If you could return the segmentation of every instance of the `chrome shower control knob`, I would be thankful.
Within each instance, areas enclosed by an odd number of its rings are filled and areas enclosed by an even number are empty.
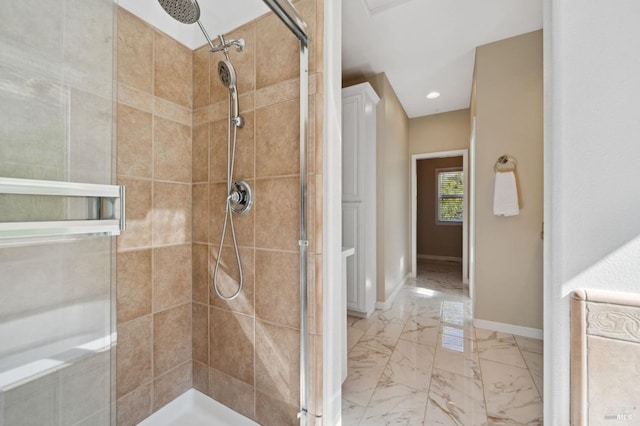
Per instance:
[[[243,215],[249,212],[253,204],[253,194],[249,183],[243,180],[238,181],[233,181],[231,188],[231,192],[228,198],[230,207],[232,212],[238,215]]]
[[[228,197],[229,201],[233,204],[236,204],[241,203],[243,196],[241,193],[237,192],[232,192]]]

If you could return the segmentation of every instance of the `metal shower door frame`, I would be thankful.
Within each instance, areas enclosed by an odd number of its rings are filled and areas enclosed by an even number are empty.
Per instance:
[[[300,149],[300,161],[299,207],[300,211],[299,218],[299,256],[300,274],[299,278],[300,296],[300,410],[298,414],[301,426],[306,426],[310,423],[308,418],[310,414],[308,410],[308,326],[307,273],[308,267],[307,262],[308,248],[309,244],[306,227],[307,221],[307,149],[309,112],[308,108],[309,82],[309,36],[307,32],[308,26],[304,20],[289,0],[262,0],[300,41]]]

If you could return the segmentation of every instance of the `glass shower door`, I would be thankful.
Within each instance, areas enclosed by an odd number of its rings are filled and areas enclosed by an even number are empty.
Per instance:
[[[44,2],[30,0],[3,4],[3,23],[0,27],[0,425],[115,425],[114,407],[115,289],[115,240],[108,235],[117,234],[119,196],[113,186],[113,105],[114,5],[112,0],[53,0]],[[107,191],[95,194],[81,188]]]

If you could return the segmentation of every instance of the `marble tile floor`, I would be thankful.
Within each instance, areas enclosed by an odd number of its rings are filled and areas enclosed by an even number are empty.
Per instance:
[[[368,320],[348,316],[348,341],[349,351],[348,376],[343,385],[343,426],[398,425],[542,425],[542,341],[473,327],[468,289],[462,284],[460,263],[425,261],[419,263],[417,277],[406,284],[388,311],[376,311]]]

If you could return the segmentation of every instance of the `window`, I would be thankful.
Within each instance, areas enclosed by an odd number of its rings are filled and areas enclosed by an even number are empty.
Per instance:
[[[437,210],[436,215],[438,224],[453,224],[462,223],[463,219],[463,196],[464,192],[463,177],[463,171],[459,169],[436,169],[437,199]]]

